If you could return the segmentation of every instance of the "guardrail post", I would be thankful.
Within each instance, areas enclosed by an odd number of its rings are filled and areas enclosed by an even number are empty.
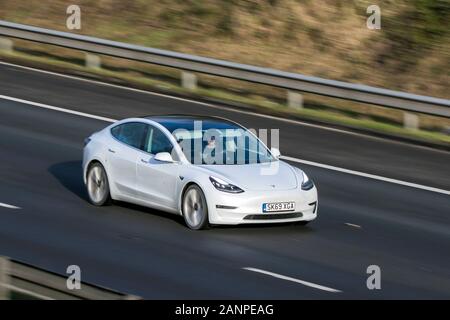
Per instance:
[[[13,41],[10,39],[4,38],[0,38],[0,51],[3,51],[8,53],[12,53],[13,49]]]
[[[182,72],[181,77],[182,83],[182,87],[186,89],[191,90],[193,91],[197,89],[197,77],[195,74],[183,71]]]
[[[303,96],[297,92],[289,91],[287,93],[288,106],[289,108],[298,109],[302,109],[303,107]]]
[[[406,112],[404,112],[403,115],[403,120],[404,128],[408,129],[412,129],[416,130],[419,129],[419,119],[418,115],[412,113]]]
[[[0,255],[0,300],[6,300],[10,299],[9,288],[6,286],[10,284],[9,278],[10,276],[10,262],[8,258],[6,257],[1,257]]]
[[[85,65],[87,68],[98,69],[101,67],[101,60],[99,56],[88,53],[86,53],[85,56]]]

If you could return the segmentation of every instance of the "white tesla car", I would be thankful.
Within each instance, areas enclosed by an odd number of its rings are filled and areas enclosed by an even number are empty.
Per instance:
[[[316,187],[303,171],[278,159],[280,155],[279,149],[270,149],[249,130],[236,123],[222,118],[184,115],[169,115],[126,119],[114,123],[87,138],[85,142],[83,161],[83,177],[91,204],[99,206],[107,204],[114,200],[129,202],[169,212],[183,216],[188,227],[194,229],[204,229],[210,225],[221,224],[270,223],[293,222],[305,224],[317,217],[318,200]]]

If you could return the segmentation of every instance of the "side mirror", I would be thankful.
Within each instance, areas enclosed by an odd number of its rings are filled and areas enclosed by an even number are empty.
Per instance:
[[[281,156],[280,150],[277,148],[271,148],[270,150],[272,155],[277,159]]]
[[[159,162],[164,162],[173,163],[174,161],[170,153],[166,152],[160,152],[155,155],[154,160],[161,161]]]

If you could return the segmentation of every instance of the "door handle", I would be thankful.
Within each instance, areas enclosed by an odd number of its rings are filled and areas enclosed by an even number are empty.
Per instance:
[[[117,152],[109,148],[108,151],[112,153],[116,153]]]
[[[150,161],[144,160],[146,159],[141,159],[141,162],[143,163],[147,163]]]

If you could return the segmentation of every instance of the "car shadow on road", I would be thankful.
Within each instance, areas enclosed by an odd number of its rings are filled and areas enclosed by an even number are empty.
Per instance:
[[[67,162],[57,163],[49,167],[48,170],[61,184],[61,185],[84,201],[89,202],[82,176],[82,165],[81,161],[69,161]],[[272,223],[261,224],[225,225],[217,225],[213,226],[212,230],[222,230],[217,232],[233,233],[236,230],[245,230],[249,231],[253,230],[258,231],[266,231],[270,230],[274,231],[281,230],[285,232],[293,231],[297,232],[310,233],[314,231],[308,226],[301,226],[290,223],[282,223],[280,224]],[[146,213],[163,218],[172,220],[181,225],[185,226],[183,217],[175,214],[168,213],[158,210],[120,201],[114,201],[114,206],[121,207],[130,210]]]
[[[82,165],[81,161],[69,161],[67,162],[58,163],[49,167],[48,170],[61,184],[61,185],[84,201],[89,202],[88,196],[86,190],[83,180]],[[120,201],[114,201],[113,205],[118,207],[150,214],[156,216],[173,220],[180,224],[184,224],[183,217],[164,212],[158,210]]]
[[[132,210],[151,215],[156,217],[173,220],[174,221],[181,225],[185,226],[184,220],[182,216],[175,214],[166,212],[151,208],[131,203],[120,201],[115,200],[114,202],[114,206],[115,206],[128,209],[128,210]]]
[[[220,230],[225,233],[232,233],[237,230],[245,230],[249,232],[265,232],[269,231],[274,232],[281,232],[285,233],[290,232],[307,234],[315,232],[313,227],[312,229],[310,225],[301,225],[297,223],[287,222],[281,223],[275,223],[253,224],[227,225],[215,225],[213,229]]]
[[[66,162],[58,163],[52,165],[48,168],[48,172],[54,176],[65,188],[83,200],[88,201],[88,197],[85,188],[82,176],[82,165],[81,161],[70,161]]]

